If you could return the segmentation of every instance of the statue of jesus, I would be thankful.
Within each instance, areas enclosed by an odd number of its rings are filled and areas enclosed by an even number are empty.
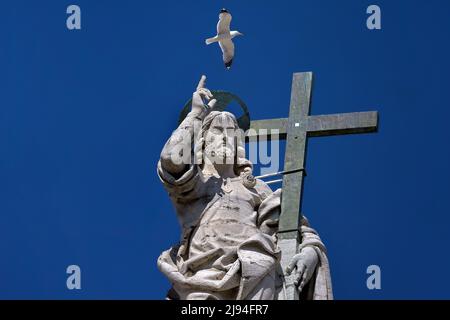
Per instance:
[[[162,253],[158,260],[158,266],[172,284],[166,299],[213,299],[242,300],[246,299],[263,300],[284,299],[284,275],[294,273],[300,299],[332,299],[331,282],[326,250],[316,231],[309,226],[307,220],[303,219],[301,227],[301,242],[287,269],[283,271],[280,266],[280,251],[277,245],[277,235],[282,189],[272,191],[268,185],[252,176],[252,164],[245,156],[244,140],[234,114],[214,110],[215,99],[210,91],[205,87],[206,77],[202,76],[196,90],[193,94],[191,111],[171,136],[162,150],[157,172],[175,208],[182,230],[180,242]]]

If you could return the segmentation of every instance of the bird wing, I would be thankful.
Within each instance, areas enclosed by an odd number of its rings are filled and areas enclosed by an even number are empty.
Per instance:
[[[226,64],[232,60],[234,56],[234,44],[231,39],[220,40],[219,43],[220,47],[223,53],[223,60],[225,64]]]
[[[232,17],[230,13],[226,12],[223,12],[219,14],[219,20],[217,26],[217,33],[218,35],[226,33],[225,34],[231,33],[230,32],[230,25]]]

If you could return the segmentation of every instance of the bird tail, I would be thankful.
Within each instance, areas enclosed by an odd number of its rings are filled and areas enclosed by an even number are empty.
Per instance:
[[[224,63],[227,70],[229,70],[231,67],[233,60],[232,58],[230,61]]]
[[[217,37],[211,37],[213,38],[209,38],[205,40],[206,45],[210,45],[209,44],[219,41],[217,39]]]

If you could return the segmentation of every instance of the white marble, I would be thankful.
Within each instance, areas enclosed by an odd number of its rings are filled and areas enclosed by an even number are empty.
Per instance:
[[[242,139],[234,139],[233,131],[239,127],[233,114],[226,112],[214,111],[215,100],[210,91],[204,87],[207,78],[203,76],[193,96],[192,110],[172,135],[162,150],[157,172],[172,201],[182,229],[180,242],[162,253],[158,260],[158,267],[167,277],[173,286],[168,295],[168,299],[251,299],[260,300],[283,299],[293,300],[302,299],[332,299],[331,277],[325,247],[316,232],[303,219],[301,230],[302,240],[299,248],[295,241],[277,240],[277,232],[282,190],[273,191],[261,180],[252,178],[252,164],[245,157],[245,149]],[[193,152],[192,160],[186,156]],[[196,142],[193,148],[192,140]]]

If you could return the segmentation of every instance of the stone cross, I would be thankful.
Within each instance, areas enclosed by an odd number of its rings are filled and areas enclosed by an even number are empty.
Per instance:
[[[294,170],[296,172],[283,175],[282,186],[283,191],[278,236],[278,244],[282,252],[281,265],[284,271],[293,255],[297,254],[297,249],[301,239],[299,231],[301,217],[302,193],[305,170],[296,171],[296,169],[305,169],[305,160],[308,137],[316,137],[347,134],[376,132],[378,125],[378,113],[374,111],[312,116],[310,114],[310,107],[312,87],[312,72],[293,73],[289,118],[283,118],[251,121],[249,130],[246,138],[251,141],[259,137],[260,129],[266,129],[269,134],[274,129],[279,131],[278,139],[287,139],[286,145],[284,171]],[[298,294],[291,276],[285,276],[287,300],[298,300]]]

